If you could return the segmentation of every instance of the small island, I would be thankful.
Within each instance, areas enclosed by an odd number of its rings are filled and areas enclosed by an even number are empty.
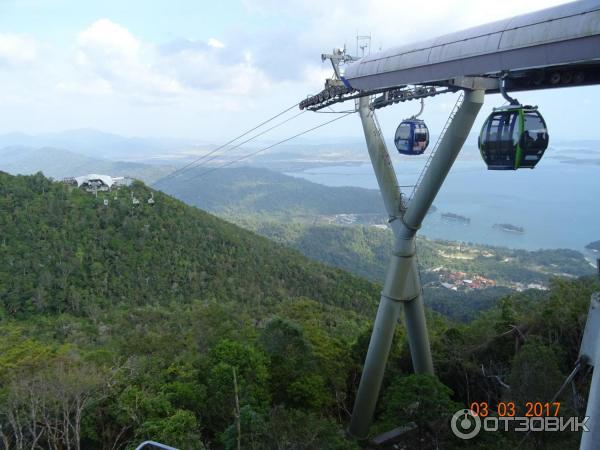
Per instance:
[[[585,247],[585,248],[592,251],[597,253],[600,252],[600,240],[589,243]]]
[[[442,219],[457,222],[464,224],[470,224],[471,219],[467,217],[463,216],[454,213],[448,212],[450,213],[444,213],[441,215]]]
[[[525,233],[525,229],[522,227],[506,223],[502,224],[495,224],[494,227],[503,231],[510,232],[510,233],[523,234]]]

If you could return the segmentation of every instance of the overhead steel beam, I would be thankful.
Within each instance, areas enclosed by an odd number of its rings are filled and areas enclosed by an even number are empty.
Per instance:
[[[600,0],[582,0],[487,24],[416,43],[374,53],[346,66],[343,77],[349,86],[361,92],[412,84],[449,85],[454,78],[468,76],[497,77],[507,71],[515,73],[516,86],[521,89],[561,87],[568,85],[595,84],[600,83]]]

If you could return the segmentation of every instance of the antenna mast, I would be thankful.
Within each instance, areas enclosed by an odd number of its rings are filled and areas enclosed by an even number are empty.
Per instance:
[[[365,56],[365,50],[369,49],[366,53],[367,56],[370,55],[371,47],[371,34],[367,35],[359,35],[357,30],[356,41],[356,55],[359,56],[359,48],[361,51],[361,58]]]

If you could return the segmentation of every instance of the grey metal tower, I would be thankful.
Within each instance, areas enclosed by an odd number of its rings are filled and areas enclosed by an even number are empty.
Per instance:
[[[580,350],[580,357],[583,362],[593,367],[592,377],[585,416],[589,418],[587,424],[589,431],[583,432],[580,446],[580,450],[600,450],[600,292],[595,292],[591,298],[587,320]],[[600,276],[600,259],[597,260],[598,273]]]
[[[337,50],[331,59],[335,73],[334,79],[327,81],[323,91],[300,102],[300,109],[318,110],[339,102],[359,98],[359,112],[370,156],[395,238],[394,250],[389,266],[353,411],[349,432],[360,439],[367,436],[377,400],[396,324],[402,309],[404,313],[414,369],[416,373],[434,373],[426,326],[421,289],[415,253],[415,235],[459,152],[483,103],[485,93],[499,93],[505,88],[511,91],[520,91],[600,84],[600,0],[582,0],[456,32],[425,41],[370,54],[358,60],[345,55],[345,51]],[[374,109],[392,104],[458,90],[464,91],[464,100],[453,112],[411,198],[408,202],[400,191],[387,148],[376,121]],[[339,69],[340,63],[347,63],[344,74]],[[367,98],[379,95],[372,103]]]
[[[385,142],[375,119],[375,112],[370,109],[368,97],[360,98],[359,111],[370,157],[377,179],[395,238],[393,254],[389,265],[354,407],[349,432],[360,439],[367,436],[378,397],[397,321],[403,309],[413,364],[415,372],[433,374],[433,366],[425,317],[422,292],[417,264],[415,239],[417,231],[465,141],[484,101],[484,92],[480,90],[467,90],[461,105],[455,111],[435,151],[412,199],[406,203],[401,193]]]

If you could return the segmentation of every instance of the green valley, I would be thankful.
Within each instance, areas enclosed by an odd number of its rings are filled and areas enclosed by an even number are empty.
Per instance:
[[[158,181],[157,187],[188,203],[210,211],[242,227],[298,250],[308,257],[382,283],[391,252],[392,234],[384,225],[386,221],[380,195],[377,191],[358,188],[332,188],[259,168],[242,167],[221,170],[201,176],[203,169],[191,169],[178,176]],[[547,289],[550,279],[557,276],[570,278],[593,274],[594,270],[581,253],[566,249],[530,251],[426,239],[420,237],[418,246],[419,258],[426,302],[433,309],[458,320],[470,320],[481,310],[491,307],[504,295],[529,289]]]

